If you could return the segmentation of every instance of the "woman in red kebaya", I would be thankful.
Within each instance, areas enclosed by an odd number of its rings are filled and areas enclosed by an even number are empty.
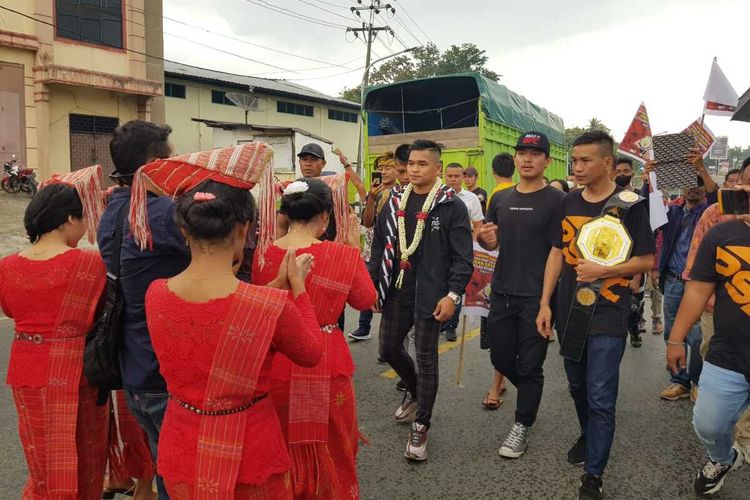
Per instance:
[[[261,267],[257,258],[252,275],[254,283],[265,284],[272,280],[283,263],[286,252],[293,247],[300,254],[311,254],[315,260],[315,266],[307,279],[307,289],[316,312],[318,328],[325,333],[325,347],[321,362],[312,369],[298,366],[285,356],[277,356],[274,361],[272,395],[278,411],[292,460],[292,479],[296,498],[355,499],[359,497],[356,461],[359,435],[356,412],[356,402],[352,380],[354,365],[346,342],[337,322],[347,303],[358,310],[370,310],[376,299],[375,290],[359,251],[358,223],[350,223],[352,246],[319,240],[327,228],[333,207],[331,189],[320,180],[306,179],[291,184],[285,189],[281,207],[289,222],[289,229],[286,235],[275,242],[265,254],[265,265]]]
[[[88,232],[90,241],[95,235],[97,223],[103,209],[101,194],[101,167],[83,169],[55,179],[43,186],[27,207],[24,222],[32,246],[0,260],[0,305],[7,316],[15,320],[15,339],[12,345],[7,376],[18,414],[19,432],[29,470],[29,476],[22,495],[24,499],[71,499],[91,500],[100,498],[106,461],[106,434],[108,427],[108,405],[96,406],[97,388],[88,384],[83,374],[83,357],[85,338],[92,326],[97,305],[105,283],[105,266],[99,254],[93,251],[76,249],[78,242]]]

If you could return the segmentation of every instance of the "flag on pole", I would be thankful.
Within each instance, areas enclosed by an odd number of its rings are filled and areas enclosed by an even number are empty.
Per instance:
[[[704,158],[708,155],[711,147],[715,140],[715,137],[711,130],[705,125],[699,117],[685,129],[682,133],[689,135],[694,139],[695,147],[703,154]]]
[[[719,66],[716,58],[714,58],[712,64],[710,75],[704,94],[704,99],[705,103],[704,110],[704,114],[732,116],[737,106],[739,97],[736,92]]]
[[[653,158],[653,143],[651,130],[647,111],[644,103],[641,103],[633,120],[618,148],[618,152],[622,154],[630,157],[640,162],[645,162]]]

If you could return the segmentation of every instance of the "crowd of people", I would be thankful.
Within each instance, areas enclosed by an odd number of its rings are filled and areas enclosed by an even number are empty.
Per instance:
[[[489,349],[493,378],[482,404],[491,411],[501,406],[507,380],[517,389],[514,423],[498,450],[501,457],[518,460],[528,450],[544,387],[544,364],[550,343],[557,337],[581,434],[570,437],[569,463],[583,467],[578,499],[602,499],[604,474],[614,436],[620,365],[627,343],[640,348],[646,291],[651,297],[652,334],[664,336],[670,385],[659,395],[666,400],[693,399],[695,433],[709,456],[693,482],[698,494],[718,492],[728,473],[750,458],[750,215],[724,215],[716,201],[717,187],[697,153],[687,159],[697,171],[697,183],[668,205],[667,224],[654,231],[650,225],[648,173],[657,167],[653,160],[644,165],[644,185],[634,188],[635,167],[628,158],[614,159],[614,140],[605,132],[585,132],[571,145],[572,178],[548,181],[543,174],[552,161],[549,139],[537,130],[521,134],[512,154],[502,152],[491,161],[496,186],[489,193],[480,187],[476,167],[441,162],[442,146],[425,138],[384,153],[374,161],[379,180],[367,188],[342,154],[344,174],[322,176],[326,152],[314,143],[298,151],[301,178],[279,186],[273,180],[271,147],[257,142],[174,157],[169,140],[170,127],[135,120],[116,129],[110,144],[116,187],[106,191],[100,166],[57,176],[44,184],[26,209],[24,223],[31,246],[0,261],[0,307],[16,323],[7,378],[17,410],[19,434],[30,472],[22,498],[96,499],[127,491],[138,499],[158,499],[360,498],[356,459],[360,440],[353,376],[355,369],[343,330],[346,305],[360,311],[358,327],[347,336],[354,342],[370,340],[373,316],[380,313],[378,359],[394,368],[404,393],[393,419],[410,427],[403,456],[424,462],[439,385],[438,346],[441,336],[456,342],[463,297],[473,273],[474,244],[497,253],[488,316],[481,321],[481,345]],[[84,352],[113,286],[123,311],[111,334],[117,341],[118,387],[93,386],[86,378]],[[610,266],[582,253],[579,236],[602,217],[625,233],[629,242],[628,254]],[[750,158],[725,177],[725,186],[750,190]],[[360,216],[348,204],[347,183],[353,183],[363,203]],[[85,235],[98,250],[76,248]]]

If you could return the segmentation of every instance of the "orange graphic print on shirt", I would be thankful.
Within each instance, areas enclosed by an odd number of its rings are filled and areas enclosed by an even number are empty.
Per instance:
[[[723,276],[728,279],[724,285],[731,300],[737,304],[746,315],[750,316],[750,247],[738,246],[728,246],[724,247],[717,247],[716,254],[716,270],[719,275]]]
[[[576,245],[576,238],[582,225],[591,220],[593,217],[583,216],[577,216],[569,215],[564,218],[562,222],[562,241],[563,245],[562,252],[566,263],[574,267],[578,265],[578,261],[580,257]],[[613,303],[617,303],[621,297],[612,289],[617,286],[622,287],[628,287],[629,281],[625,278],[620,277],[618,278],[608,278],[603,281],[600,292],[600,296]]]

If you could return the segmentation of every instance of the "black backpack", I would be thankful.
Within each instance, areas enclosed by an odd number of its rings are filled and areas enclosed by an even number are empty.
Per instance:
[[[121,317],[124,304],[121,287],[119,282],[120,268],[120,260],[123,226],[130,204],[125,203],[118,213],[114,235],[112,261],[112,271],[107,273],[105,289],[99,314],[86,340],[83,371],[89,383],[99,388],[100,393],[123,388],[119,360],[119,354],[121,338]]]

